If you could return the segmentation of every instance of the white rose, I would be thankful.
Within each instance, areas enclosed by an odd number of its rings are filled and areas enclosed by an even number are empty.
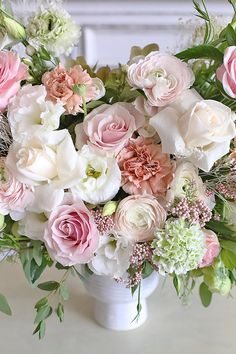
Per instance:
[[[79,196],[83,201],[93,204],[97,204],[104,203],[112,199],[116,195],[119,190],[121,183],[121,173],[115,158],[111,157],[107,157],[95,151],[87,145],[85,145],[78,154],[77,168],[75,171],[74,181],[71,182],[72,189],[71,187],[72,192],[75,196]]]
[[[11,145],[6,161],[6,165],[14,177],[15,177],[20,181],[27,184],[35,186],[44,183],[48,183],[55,179],[55,181],[59,181],[62,186],[63,184],[70,174],[74,170],[77,159],[77,154],[70,135],[66,129],[58,132],[53,132],[53,140],[57,140],[57,133],[60,133],[59,137],[64,139],[58,140],[56,145],[47,144],[38,138],[34,137],[21,143],[15,142]],[[59,187],[55,185],[55,188],[63,189],[63,186]]]
[[[150,123],[156,130],[161,139],[163,152],[178,156],[187,157],[196,166],[204,171],[208,172],[217,160],[229,152],[230,144],[230,140],[236,136],[235,121],[236,115],[232,112],[230,108],[219,102],[212,100],[204,100],[197,94],[195,90],[188,90],[176,101],[158,113],[157,115],[150,119]]]
[[[209,198],[206,194],[206,187],[203,182],[201,178],[198,174],[198,170],[191,162],[183,160],[177,162],[177,167],[174,174],[174,177],[171,183],[168,192],[167,190],[166,200],[172,203],[175,198],[181,199],[186,197],[186,192],[189,186],[194,193],[194,197],[198,199],[198,198],[204,200],[211,210],[215,207],[214,196]]]
[[[16,142],[21,142],[30,136],[31,137],[34,135],[43,139],[45,143],[55,143],[51,138],[55,136],[51,132],[59,128],[60,120],[61,115],[66,111],[61,103],[55,103],[46,100],[47,93],[46,88],[42,85],[35,86],[29,85],[24,85],[10,104],[8,111],[8,118],[10,125],[13,138]]]
[[[113,278],[118,278],[123,276],[129,267],[130,263],[130,258],[132,254],[133,250],[133,245],[128,242],[127,238],[121,237],[114,231],[113,234],[100,237],[100,244],[96,254],[88,265],[93,272],[98,275],[104,275],[109,276]]]

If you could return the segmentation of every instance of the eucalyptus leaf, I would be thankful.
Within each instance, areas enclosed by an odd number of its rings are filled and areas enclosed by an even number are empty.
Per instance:
[[[57,290],[59,288],[60,284],[58,282],[54,281],[49,281],[42,283],[38,284],[38,288],[45,291],[50,291]]]
[[[209,290],[206,284],[204,282],[202,283],[201,284],[199,288],[199,293],[201,300],[202,303],[204,307],[208,307],[210,305],[212,298],[212,294]]]
[[[64,317],[64,307],[62,303],[59,303],[56,310],[56,313],[61,323],[62,321],[63,323]]]
[[[37,324],[44,320],[50,316],[52,312],[52,307],[47,304],[47,305],[44,306],[39,308],[36,315],[34,323]]]
[[[60,285],[59,289],[59,293],[63,300],[65,300],[65,301],[69,299],[69,292],[67,286],[68,285],[64,282],[63,281]]]

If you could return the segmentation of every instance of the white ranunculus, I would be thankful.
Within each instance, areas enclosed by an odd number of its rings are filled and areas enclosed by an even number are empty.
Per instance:
[[[93,204],[97,204],[104,203],[112,199],[116,195],[119,190],[121,183],[121,173],[115,158],[105,156],[97,151],[95,151],[87,145],[85,145],[78,154],[77,168],[75,171],[74,179],[71,183],[71,189],[73,194],[78,196],[84,201]]]
[[[37,240],[43,240],[44,233],[47,223],[47,219],[45,215],[31,212],[26,212],[25,217],[18,222],[18,230],[17,230],[20,235],[23,235],[29,237],[30,239]]]
[[[92,78],[93,83],[96,88],[96,96],[92,99],[94,100],[98,100],[104,96],[105,94],[105,88],[102,80],[96,77],[97,78]]]
[[[138,133],[145,138],[153,137],[157,135],[155,129],[149,124],[150,118],[157,114],[158,112],[158,108],[150,105],[150,103],[142,96],[138,96],[133,103],[133,104],[137,111],[139,111],[145,118],[145,123],[142,127],[138,129]]]
[[[22,87],[11,103],[8,110],[8,117],[14,141],[20,142],[34,135],[43,139],[45,143],[50,143],[54,144],[52,131],[59,128],[60,120],[61,115],[66,111],[61,103],[55,103],[46,100],[47,93],[46,88],[42,85],[33,86],[31,85],[27,85]]]
[[[38,138],[34,137],[21,143],[15,142],[11,145],[6,161],[6,165],[12,174],[14,176],[20,181],[29,185],[33,185],[34,186],[45,183],[50,183],[55,181],[55,188],[60,189],[64,187],[65,180],[67,179],[74,170],[77,159],[77,154],[70,135],[66,129],[58,132],[52,132],[52,135],[56,135],[53,140],[57,140],[57,133],[60,133],[59,137],[64,139],[58,140],[56,145],[47,144]],[[60,187],[56,185],[60,180]]]
[[[195,90],[187,90],[179,99],[165,108],[156,115],[150,119],[150,123],[156,130],[161,139],[163,152],[178,156],[185,157],[195,165],[204,171],[208,172],[217,160],[229,152],[230,142],[236,135],[235,122],[236,115],[232,112],[230,108],[219,102],[212,100],[203,100]]]
[[[171,183],[168,192],[167,190],[166,200],[172,203],[176,197],[179,199],[186,197],[186,191],[190,185],[192,187],[191,189],[194,193],[194,197],[204,200],[211,210],[215,206],[214,197],[208,197],[206,194],[206,187],[203,182],[201,178],[198,174],[198,170],[191,162],[184,160],[178,160],[177,167],[174,174],[174,177]]]
[[[96,254],[88,265],[93,272],[98,275],[105,275],[114,278],[118,278],[123,276],[129,267],[131,261],[129,261],[133,251],[133,243],[128,242],[127,238],[121,237],[114,231],[113,234],[100,237],[100,244]]]

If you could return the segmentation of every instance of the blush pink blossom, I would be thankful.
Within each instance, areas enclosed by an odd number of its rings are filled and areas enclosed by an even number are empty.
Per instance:
[[[49,217],[48,224],[45,231],[44,240],[50,255],[53,259],[65,266],[70,266],[78,264],[84,264],[90,261],[98,247],[99,241],[99,233],[91,213],[85,206],[81,200],[73,200],[70,196],[66,196],[62,204],[56,207]]]
[[[209,230],[204,230],[205,235],[206,239],[206,251],[202,261],[201,262],[199,266],[201,268],[209,266],[213,263],[214,259],[219,255],[220,249],[220,244],[217,236],[213,231]]]
[[[83,69],[81,65],[76,65],[68,70],[66,70],[60,63],[54,70],[45,73],[42,78],[42,81],[45,86],[47,90],[48,98],[54,102],[62,102],[64,106],[68,113],[74,115],[80,112],[83,112],[83,101],[88,102],[96,98],[97,94],[97,86],[95,85],[93,80],[87,72],[87,71]]]
[[[163,107],[176,100],[183,92],[191,87],[194,81],[194,75],[192,70],[184,62],[172,55],[166,53],[162,53],[155,51],[149,54],[145,57],[140,57],[134,58],[132,63],[128,68],[128,79],[130,86],[143,90],[147,98],[150,105],[158,107]]]
[[[126,147],[123,148],[117,157],[122,176],[122,187],[125,192],[129,194],[148,194],[156,196],[165,196],[168,187],[173,178],[173,173],[174,167],[169,155],[162,153],[161,145],[156,144],[153,139],[139,137],[136,139],[131,139]]]
[[[21,62],[19,57],[14,52],[6,51],[0,51],[0,112],[2,112],[6,109],[10,99],[16,95],[20,88],[20,82],[27,78],[27,66]]]
[[[0,185],[0,213],[3,215],[11,214],[10,215],[13,220],[17,220],[21,219],[24,215],[25,210],[28,205],[33,201],[34,197],[34,192],[33,188],[26,185],[17,180],[11,175],[4,170],[3,163],[1,160],[0,173],[1,180]]]
[[[76,141],[77,148],[81,148],[81,144],[89,142],[94,146],[104,151],[117,154],[128,141],[132,137],[133,133],[144,125],[144,115],[137,111],[131,103],[116,103],[112,105],[105,104],[99,107],[86,116],[86,120],[75,128],[77,138]],[[83,134],[86,134],[85,138],[83,138]]]
[[[236,46],[231,46],[226,49],[226,50],[224,54],[224,61],[222,65],[217,69],[216,74],[217,78],[222,84],[225,91],[230,97],[235,98],[236,98]]]

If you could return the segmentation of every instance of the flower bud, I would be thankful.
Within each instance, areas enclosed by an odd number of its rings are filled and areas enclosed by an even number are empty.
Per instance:
[[[108,202],[104,205],[102,215],[105,216],[110,216],[115,213],[115,212],[117,208],[118,203],[115,201],[110,201]]]
[[[33,46],[29,45],[27,46],[26,47],[26,54],[30,56],[33,56],[36,52],[36,50]]]
[[[4,219],[4,215],[0,214],[0,231],[2,231],[4,229],[5,225]]]
[[[14,19],[1,9],[0,10],[0,21],[3,27],[4,27],[8,34],[10,36],[17,40],[24,40],[26,37],[26,33],[23,25],[22,25],[17,21]]]
[[[231,289],[231,281],[229,277],[228,278],[228,273],[222,262],[218,259],[214,263],[212,267],[209,267],[205,269],[204,274],[204,281],[208,287],[211,292],[219,293],[224,296],[229,294],[229,293]]]

